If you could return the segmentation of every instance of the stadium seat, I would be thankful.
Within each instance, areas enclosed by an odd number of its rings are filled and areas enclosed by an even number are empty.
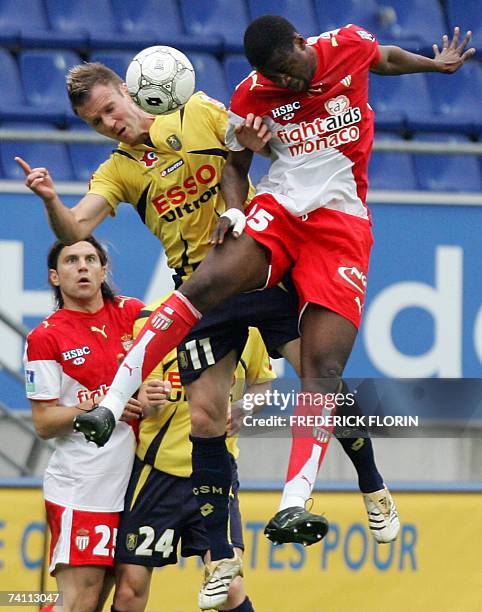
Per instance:
[[[482,99],[482,68],[476,61],[466,63],[459,71],[451,75],[447,75],[435,73],[427,73],[425,77],[427,81],[434,113],[428,120],[432,125],[432,131],[459,132],[476,135],[481,133],[482,125],[482,107],[480,103]],[[412,126],[417,129],[417,123],[427,129],[427,118],[420,117],[418,121],[412,120]]]
[[[226,105],[229,105],[230,93],[227,88],[223,69],[220,63],[213,55],[206,53],[190,53],[189,56],[195,70],[196,76],[196,91],[202,90],[208,95],[221,101]]]
[[[482,183],[477,158],[470,155],[433,155],[413,154],[415,172],[420,189],[425,190],[462,192],[475,192],[482,191]],[[452,142],[468,142],[468,138],[461,135],[435,133],[437,134],[420,134],[415,137],[414,141],[433,141],[440,142],[443,148],[443,143]]]
[[[386,190],[417,190],[417,181],[415,176],[411,154],[399,152],[373,152],[369,164],[369,185],[370,189]],[[395,140],[404,141],[401,137],[394,134],[382,132],[378,132],[377,137],[378,140]]]
[[[25,180],[24,172],[14,160],[14,156],[20,156],[32,167],[47,167],[54,181],[68,181],[73,180],[73,172],[65,143],[45,142],[13,141],[1,141],[0,146],[0,160],[3,171],[4,178],[12,180]],[[13,122],[2,126],[14,129],[21,129],[30,132],[42,129],[51,129],[50,125],[46,123],[19,123]]]
[[[314,36],[320,34],[312,0],[248,0],[248,6],[251,19],[255,19],[263,15],[269,14],[274,15],[281,15],[290,21],[303,36]]]
[[[124,80],[128,65],[136,53],[136,51],[98,51],[90,54],[89,60],[92,62],[101,62],[110,68]]]
[[[72,43],[75,47],[77,43],[83,44],[85,48],[91,44],[91,38],[94,34],[99,35],[103,33],[111,33],[115,32],[115,26],[112,8],[110,0],[83,0],[80,2],[65,2],[65,0],[44,0],[48,18],[52,30],[72,37]]]
[[[428,126],[433,110],[432,104],[424,74],[413,74],[390,77],[371,74],[370,78],[369,101],[375,112],[375,119],[377,128],[388,130],[398,130],[409,125],[412,120],[416,121],[417,128],[421,128],[420,117],[426,118]]]
[[[232,54],[230,55],[226,55],[223,63],[228,89],[231,94],[239,83],[247,77],[252,70],[252,68],[244,55],[238,54]]]
[[[398,28],[394,14],[383,10],[375,0],[345,0],[342,2],[326,2],[326,0],[314,0],[314,4],[320,32],[326,31],[339,28],[349,23],[353,23],[362,27],[373,33],[382,42],[395,40]]]
[[[20,72],[27,103],[33,107],[37,116],[47,119],[55,112],[60,123],[74,121],[74,116],[71,111],[65,84],[65,79],[68,69],[74,65],[80,63],[80,58],[75,52],[67,50],[37,50],[33,51],[23,51],[19,53],[19,62]]]
[[[463,34],[468,30],[472,30],[473,36],[470,45],[475,47],[479,53],[482,49],[482,13],[480,0],[446,0],[447,12],[449,27],[452,32],[455,26],[459,26]]]
[[[441,7],[438,0],[384,0],[380,4],[393,8],[396,16],[396,22],[395,33],[402,47],[404,40],[417,40],[421,46],[427,49],[431,49],[432,44],[441,42],[442,35],[447,32],[447,25],[443,16]]]
[[[94,172],[100,164],[108,158],[115,147],[114,143],[105,145],[99,144],[69,143],[68,150],[73,171],[74,179],[83,182],[88,182]]]
[[[195,0],[180,0],[181,13],[186,32],[196,36],[202,36],[208,39],[213,36],[224,41],[224,48],[226,52],[235,53],[243,51],[243,40],[244,32],[249,22],[248,12],[244,0]]]
[[[191,35],[187,35],[183,27],[177,0],[145,0],[141,4],[136,0],[112,0],[116,32],[110,36],[106,34],[98,35],[94,33],[91,37],[91,44],[97,48],[101,47],[113,49],[137,49],[137,52],[146,47],[156,45],[163,45],[172,46],[184,52],[189,51],[204,51],[214,53],[222,53],[222,41],[219,37],[214,39]]]
[[[16,45],[20,44],[22,34],[35,33],[45,36],[48,29],[48,25],[42,2],[42,0],[23,0],[20,7],[18,0],[0,0],[0,45]]]

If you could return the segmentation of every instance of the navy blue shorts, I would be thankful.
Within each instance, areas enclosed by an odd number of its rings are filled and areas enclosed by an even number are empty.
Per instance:
[[[209,542],[197,501],[192,491],[191,479],[171,475],[153,468],[136,457],[125,499],[125,509],[121,514],[116,546],[115,558],[116,562],[153,567],[160,567],[178,562],[177,552],[179,541],[181,557],[197,556],[203,557],[209,548]],[[233,546],[244,550],[241,519],[238,497],[239,484],[236,463],[232,457],[232,494],[230,498],[229,518],[230,538]],[[134,500],[134,494],[141,479],[144,483]]]
[[[227,300],[206,314],[178,347],[179,372],[184,386],[199,378],[202,372],[219,361],[234,349],[239,359],[246,343],[250,326],[258,328],[268,351],[271,357],[276,358],[282,357],[276,349],[286,343],[299,337],[298,324],[298,297],[294,290],[288,291],[278,286],[268,289],[240,294]]]

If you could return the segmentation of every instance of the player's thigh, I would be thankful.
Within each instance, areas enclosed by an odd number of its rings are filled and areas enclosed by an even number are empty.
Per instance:
[[[328,392],[336,392],[339,378],[342,374],[351,351],[357,334],[357,329],[353,323],[339,314],[319,305],[310,303],[304,310],[301,321],[301,358],[302,376],[306,386],[313,384]],[[331,388],[324,389],[326,385]]]
[[[108,568],[96,566],[71,566],[59,564],[56,569],[55,577],[59,591],[63,593],[63,608],[64,612],[81,612],[94,611],[98,609],[107,569]]]
[[[297,338],[278,347],[278,351],[291,365],[294,369],[297,375],[300,376],[301,374],[301,338]]]
[[[254,290],[262,287],[266,284],[269,273],[269,252],[246,233],[235,239],[229,233],[222,244],[211,249],[191,278],[182,285],[182,292],[203,312],[207,311],[230,297],[242,292]]]

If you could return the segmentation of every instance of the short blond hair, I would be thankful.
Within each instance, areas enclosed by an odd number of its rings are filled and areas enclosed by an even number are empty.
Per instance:
[[[113,84],[119,88],[122,85],[123,81],[115,72],[100,62],[86,62],[72,67],[69,71],[66,78],[67,91],[72,109],[77,115],[77,109],[88,101],[92,90],[95,85],[102,84],[106,85]]]

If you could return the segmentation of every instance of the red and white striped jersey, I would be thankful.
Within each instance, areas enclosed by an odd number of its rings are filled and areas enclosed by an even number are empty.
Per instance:
[[[133,326],[143,303],[134,298],[117,296],[114,303],[106,301],[101,309],[93,314],[62,308],[48,317],[28,335],[24,356],[27,397],[32,400],[57,400],[60,405],[73,406],[90,398],[95,399],[107,391],[118,368],[117,355],[128,350],[132,341]],[[124,422],[119,422],[108,442],[102,449],[91,443],[87,443],[83,435],[77,432],[55,438],[55,448],[45,473],[44,484],[44,495],[47,500],[60,505],[88,511],[112,512],[122,510],[124,496],[131,470],[135,449],[135,438],[132,428]]]
[[[381,59],[376,37],[358,26],[351,24],[344,27],[308,39],[306,43],[317,52],[318,64],[308,92],[296,92],[278,86],[255,70],[238,85],[232,97],[226,139],[227,146],[232,150],[242,150],[233,130],[250,113],[263,117],[273,135],[269,143],[273,160],[268,173],[257,185],[257,194],[270,193],[294,215],[301,216],[321,207],[337,210],[364,218],[370,216],[365,204],[367,189],[367,168],[374,135],[374,114],[368,103],[368,73]]]

